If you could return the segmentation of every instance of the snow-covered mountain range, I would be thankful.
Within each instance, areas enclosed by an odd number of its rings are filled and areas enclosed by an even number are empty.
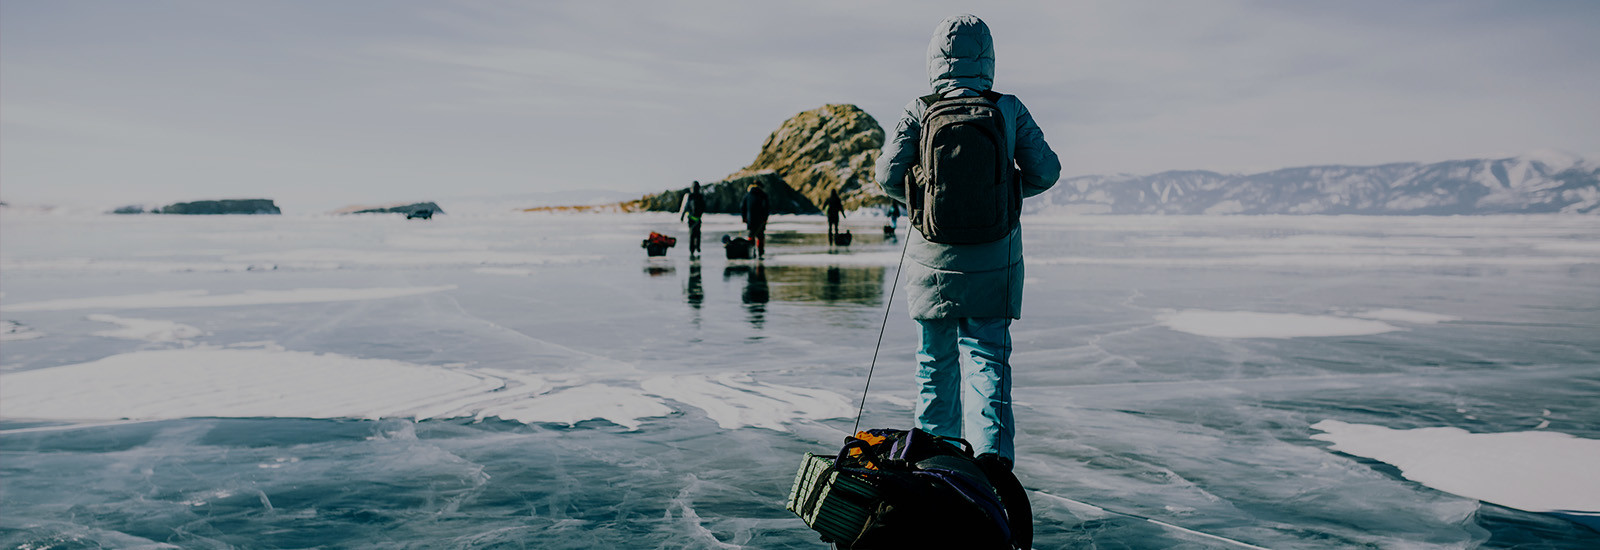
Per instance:
[[[1373,166],[1310,166],[1245,175],[1198,171],[1172,171],[1149,175],[1082,176],[1063,180],[1048,192],[1025,203],[1026,213],[1197,214],[1328,214],[1441,215],[1529,213],[1600,213],[1600,164],[1567,154],[1545,153],[1498,159],[1455,160],[1429,164],[1402,163]]]

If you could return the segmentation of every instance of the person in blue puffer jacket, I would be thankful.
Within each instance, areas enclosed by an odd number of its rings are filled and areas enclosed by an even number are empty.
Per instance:
[[[1014,456],[1015,426],[1011,408],[1010,322],[1020,318],[1024,275],[1020,225],[996,242],[977,244],[941,244],[928,241],[919,231],[908,231],[905,272],[910,316],[919,324],[918,371],[919,397],[915,412],[916,426],[931,433],[968,439],[986,470],[998,467],[1009,472]],[[927,65],[932,91],[942,97],[977,96],[992,89],[995,72],[993,41],[987,24],[973,15],[947,17],[936,28],[927,51]],[[1023,197],[1037,196],[1055,184],[1061,172],[1060,162],[1027,109],[1017,97],[1003,94],[996,102],[1006,124],[1014,134],[1008,138]],[[889,198],[907,204],[905,177],[916,160],[923,115],[927,107],[920,98],[907,103],[876,164],[876,181]]]

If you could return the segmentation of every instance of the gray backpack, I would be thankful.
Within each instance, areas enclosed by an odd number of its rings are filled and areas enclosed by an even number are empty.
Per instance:
[[[972,244],[993,242],[1005,237],[1018,225],[1020,215],[1021,192],[1007,143],[1011,133],[997,104],[1002,95],[989,90],[978,96],[943,98],[936,94],[920,98],[927,107],[923,117],[917,161],[911,168],[907,192],[911,222],[928,241],[943,244]]]

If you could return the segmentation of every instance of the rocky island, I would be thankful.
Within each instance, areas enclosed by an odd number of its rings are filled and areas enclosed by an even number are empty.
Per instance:
[[[748,186],[757,183],[768,193],[774,214],[816,214],[831,192],[838,190],[847,208],[884,204],[886,200],[873,181],[874,167],[886,135],[876,120],[857,106],[848,104],[830,104],[797,114],[786,121],[767,138],[754,161],[719,181],[701,184],[707,200],[707,211],[713,213],[737,213]],[[687,186],[616,204],[589,206],[531,208],[526,211],[677,211],[687,190]]]
[[[428,202],[404,203],[396,203],[374,206],[350,206],[334,211],[335,214],[399,213],[413,216],[422,212],[427,212],[429,216],[437,214],[445,214],[435,202],[427,201]]]
[[[111,212],[115,214],[145,214],[212,215],[234,214],[253,215],[278,215],[282,213],[272,199],[226,199],[222,200],[206,200],[176,203],[146,211],[142,206],[129,206],[119,207]]]

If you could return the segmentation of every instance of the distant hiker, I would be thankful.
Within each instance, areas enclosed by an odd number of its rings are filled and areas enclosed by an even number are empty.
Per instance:
[[[926,55],[933,94],[908,102],[876,165],[876,181],[891,199],[906,204],[914,230],[908,233],[905,270],[910,315],[919,325],[918,371],[919,399],[915,409],[915,426],[936,435],[962,437],[971,443],[1009,510],[1029,510],[1025,493],[1010,472],[1014,457],[1014,425],[1011,396],[1011,320],[1020,318],[1024,272],[1019,218],[1022,199],[1048,190],[1059,178],[1060,164],[1028,110],[1017,97],[993,92],[995,61],[992,36],[986,24],[974,15],[948,17],[937,26]],[[1021,549],[1031,542],[1031,512],[1017,511],[1011,523]]]
[[[690,233],[689,238],[689,254],[691,258],[698,257],[700,250],[702,218],[706,209],[705,199],[699,181],[694,181],[688,193],[685,194],[680,209],[680,221],[687,221]]]
[[[741,206],[741,218],[746,224],[750,240],[755,242],[757,250],[757,258],[764,258],[764,246],[766,240],[764,236],[765,228],[768,219],[770,207],[768,196],[759,184],[753,184],[748,187],[748,192]]]
[[[887,209],[887,216],[889,220],[889,226],[891,230],[897,229],[897,224],[900,214],[900,207],[898,202],[891,201]]]
[[[844,215],[844,207],[837,190],[833,190],[830,195],[826,200],[823,208],[827,216],[828,224],[828,241],[830,245],[837,244],[838,227],[840,220]]]

